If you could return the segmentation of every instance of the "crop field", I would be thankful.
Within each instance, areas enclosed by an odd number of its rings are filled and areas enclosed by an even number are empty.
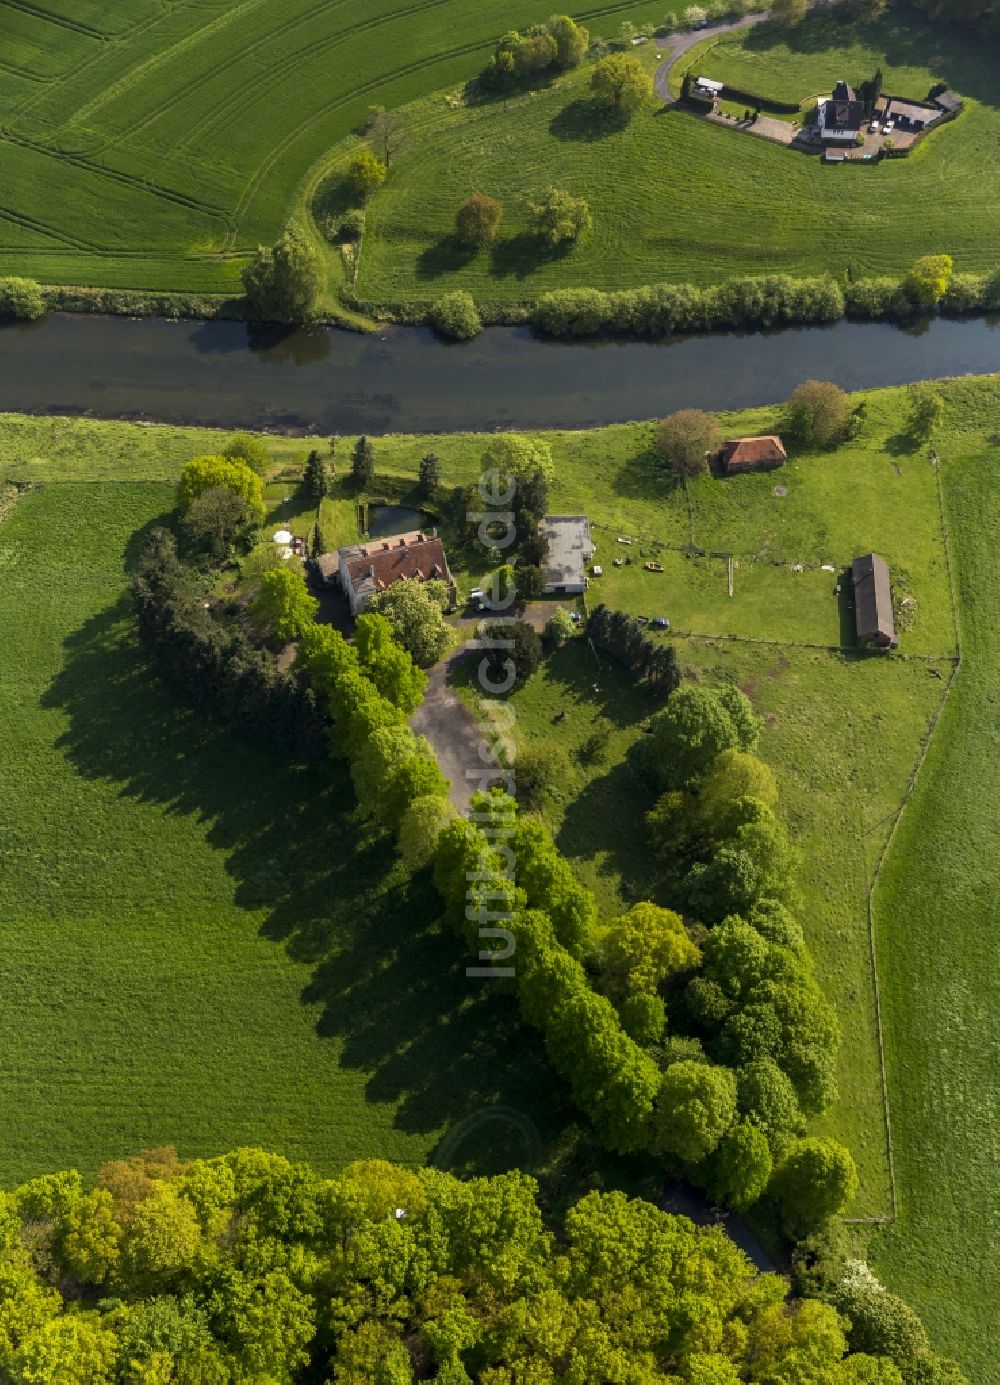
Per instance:
[[[348,0],[201,0],[43,0],[23,5],[4,0],[0,25],[0,274],[27,273],[47,282],[150,289],[237,292],[240,263],[258,243],[273,241],[297,205],[311,169],[322,164],[332,146],[365,121],[372,104],[398,105],[473,75],[502,31],[546,16],[538,0],[489,0],[367,0],[362,8]],[[661,18],[633,0],[605,0],[580,12],[595,32],[613,32],[624,19]]]
[[[922,99],[936,80],[946,80],[967,100],[962,117],[934,132],[912,157],[872,167],[830,167],[813,158],[652,102],[623,128],[608,123],[590,99],[586,66],[542,91],[455,111],[439,99],[414,105],[411,120],[419,133],[371,204],[357,285],[361,299],[373,303],[432,300],[447,289],[464,288],[486,303],[532,300],[547,289],[581,285],[613,289],[664,281],[707,283],[742,274],[900,274],[922,253],[949,251],[963,272],[997,268],[997,245],[989,230],[1000,208],[1000,52],[988,44],[895,5],[884,20],[865,26],[824,18],[810,18],[789,38],[762,27],[727,38],[694,64],[699,73],[768,89],[766,93],[797,102],[829,88],[842,75],[857,83],[882,65],[887,89]],[[565,254],[545,254],[528,231],[528,202],[552,182],[588,200],[595,225]],[[470,258],[452,240],[454,210],[474,190],[488,193],[504,203],[504,224],[495,246]],[[643,61],[656,65],[651,45]]]

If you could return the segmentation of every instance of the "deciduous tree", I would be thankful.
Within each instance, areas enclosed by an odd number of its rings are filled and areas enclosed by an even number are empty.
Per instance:
[[[200,495],[211,488],[224,488],[241,497],[246,503],[250,517],[257,523],[263,522],[265,512],[261,479],[242,462],[230,461],[220,456],[206,455],[191,460],[183,466],[177,489],[177,503],[182,512],[186,512]]]
[[[456,211],[456,235],[463,244],[476,249],[480,249],[494,241],[498,233],[503,214],[503,208],[499,201],[483,193],[473,193]]]
[[[954,259],[947,254],[922,256],[911,267],[904,281],[904,290],[914,303],[929,306],[937,305],[947,292],[954,273]]]
[[[944,399],[940,391],[930,384],[918,384],[911,387],[908,393],[909,414],[906,429],[909,436],[915,440],[926,443],[940,426],[943,418],[945,406]]]
[[[259,247],[252,261],[242,272],[244,290],[252,312],[261,320],[293,324],[309,321],[314,312],[322,277],[316,250],[299,223],[291,222],[281,238],[271,247]]]
[[[851,1153],[835,1139],[816,1137],[808,1137],[796,1141],[789,1146],[772,1177],[771,1190],[781,1206],[784,1224],[790,1236],[797,1238],[815,1230],[832,1217],[844,1212],[855,1196],[858,1185],[857,1171]]]
[[[556,43],[557,52],[556,63],[559,68],[566,69],[578,66],[586,54],[589,43],[589,31],[574,21],[570,16],[563,14],[554,14],[547,21],[548,31]]]
[[[734,1074],[728,1069],[683,1060],[671,1065],[664,1074],[657,1099],[653,1132],[654,1150],[675,1155],[691,1163],[700,1162],[713,1152],[736,1118],[736,1082]]]
[[[541,486],[546,487],[555,479],[555,469],[550,445],[545,441],[516,434],[499,434],[492,438],[482,456],[483,471],[497,471],[500,476],[495,490],[502,493],[506,478],[512,476],[517,483],[517,493],[527,492],[541,481]]]
[[[241,462],[263,478],[267,473],[271,463],[271,457],[266,444],[262,438],[242,431],[232,436],[222,449],[222,455],[229,460]]]
[[[367,138],[377,156],[388,171],[393,160],[402,152],[409,140],[409,129],[403,116],[399,111],[379,105],[371,108],[367,134]]]
[[[849,432],[851,416],[850,399],[840,387],[830,382],[807,380],[792,392],[786,409],[789,431],[805,444],[824,447],[843,441]]]
[[[422,584],[416,580],[406,580],[394,584],[373,598],[368,609],[386,616],[391,623],[397,639],[419,665],[427,668],[441,658],[449,643],[449,631],[443,617],[440,603],[428,588],[429,584]]]
[[[364,199],[371,195],[385,180],[387,173],[387,165],[369,149],[362,149],[350,158],[344,168],[345,181],[357,196]]]
[[[234,491],[221,486],[213,486],[197,496],[185,512],[182,522],[186,533],[197,548],[217,559],[223,558],[234,540],[246,531],[251,522],[251,512],[245,499]]]
[[[24,320],[36,320],[42,317],[47,309],[43,292],[37,281],[21,277],[5,276],[0,278],[0,318],[7,317]]]
[[[664,418],[657,431],[657,448],[676,476],[691,477],[708,469],[711,456],[720,450],[723,439],[722,431],[714,416],[698,409],[683,409]]]
[[[668,978],[682,971],[694,968],[700,960],[699,950],[689,937],[679,914],[648,902],[637,904],[609,925],[603,934],[601,947],[604,983],[612,997],[636,993],[655,993]]]
[[[771,9],[771,17],[774,22],[785,27],[797,27],[805,18],[808,11],[808,0],[772,0]]]
[[[529,203],[529,218],[532,228],[541,241],[551,249],[572,244],[584,232],[592,228],[592,217],[586,199],[573,197],[569,192],[549,186],[537,202]]]
[[[316,598],[310,594],[301,571],[285,567],[266,572],[261,579],[259,593],[252,607],[255,617],[280,643],[287,643],[298,638],[304,629],[313,623],[319,604]]]
[[[596,65],[591,77],[591,88],[600,102],[618,113],[629,116],[651,100],[653,95],[653,81],[638,58],[631,54],[617,53],[601,59]]]

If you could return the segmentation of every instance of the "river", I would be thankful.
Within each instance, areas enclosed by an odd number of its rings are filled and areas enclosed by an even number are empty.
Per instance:
[[[833,381],[848,389],[897,385],[925,378],[1000,372],[1000,318],[934,319],[917,327],[853,323],[761,333],[694,336],[653,343],[609,341],[561,344],[537,340],[527,328],[489,328],[471,343],[443,344],[427,329],[393,327],[377,338],[333,329],[280,331],[231,322],[176,322],[53,314],[37,323],[0,325],[0,410],[75,414],[294,432],[436,432],[501,428],[581,427],[658,416],[682,407],[731,409],[778,402],[808,376]]]

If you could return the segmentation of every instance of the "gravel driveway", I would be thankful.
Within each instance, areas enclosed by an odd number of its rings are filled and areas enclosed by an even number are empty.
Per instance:
[[[461,814],[467,814],[471,796],[479,787],[476,781],[467,777],[466,770],[476,770],[483,764],[479,749],[484,742],[483,733],[476,717],[448,684],[448,677],[456,664],[469,656],[469,651],[463,648],[428,670],[428,683],[423,702],[411,718],[411,727],[415,733],[426,737],[433,749],[442,772],[451,782],[450,798]]]

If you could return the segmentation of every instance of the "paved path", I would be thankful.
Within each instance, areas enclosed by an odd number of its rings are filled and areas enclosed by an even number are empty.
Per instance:
[[[674,34],[658,45],[666,50],[663,60],[655,72],[654,81],[657,94],[668,104],[674,104],[676,100],[671,94],[669,76],[673,68],[682,56],[704,41],[731,32],[752,27],[770,17],[766,12],[746,16],[738,20],[712,25],[702,29]]]
[[[414,732],[427,738],[433,749],[442,772],[451,782],[450,796],[458,811],[465,815],[468,811],[471,796],[478,786],[466,776],[466,769],[474,770],[481,767],[480,746],[483,742],[483,734],[476,717],[448,684],[449,674],[459,662],[469,655],[464,647],[428,671],[428,685],[423,702],[410,721]]]

